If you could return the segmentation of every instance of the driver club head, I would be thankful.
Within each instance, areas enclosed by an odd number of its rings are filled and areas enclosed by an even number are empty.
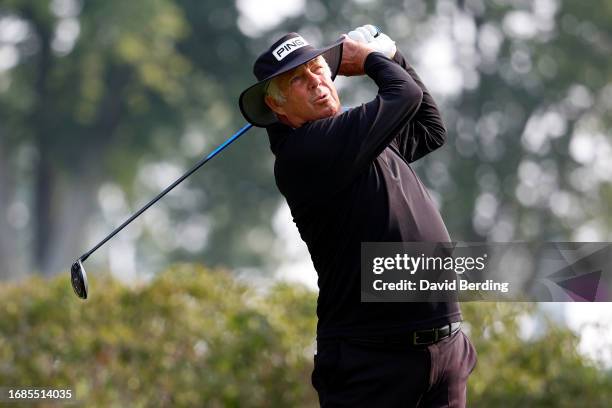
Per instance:
[[[88,293],[88,285],[86,273],[84,268],[80,259],[74,262],[71,268],[71,281],[73,289],[75,293],[79,298],[83,299],[87,299]]]

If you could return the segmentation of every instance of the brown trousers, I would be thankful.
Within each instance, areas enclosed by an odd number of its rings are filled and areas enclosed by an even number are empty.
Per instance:
[[[460,330],[455,334],[429,346],[414,347],[394,342],[374,344],[356,339],[327,340],[318,342],[314,369],[312,375],[312,383],[318,394],[321,407],[429,407],[466,407],[466,386],[468,377],[476,365],[477,355],[474,347],[466,335]]]

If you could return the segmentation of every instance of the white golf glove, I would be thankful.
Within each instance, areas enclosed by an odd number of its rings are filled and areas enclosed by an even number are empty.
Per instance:
[[[394,57],[397,49],[394,41],[390,39],[387,35],[383,33],[376,27],[370,24],[358,27],[348,33],[348,37],[355,41],[368,44],[374,48],[377,51],[382,53],[390,59]]]

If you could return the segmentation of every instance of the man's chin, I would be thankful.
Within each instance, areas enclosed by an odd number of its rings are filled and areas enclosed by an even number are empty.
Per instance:
[[[339,106],[329,106],[324,109],[322,109],[321,114],[321,118],[325,118],[335,116],[342,112]]]

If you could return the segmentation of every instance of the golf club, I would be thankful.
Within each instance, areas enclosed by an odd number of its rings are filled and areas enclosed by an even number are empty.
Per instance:
[[[243,127],[207,156],[198,161],[193,167],[164,190],[139,210],[90,250],[77,259],[72,265],[71,270],[71,281],[74,292],[80,299],[87,299],[88,295],[88,283],[86,274],[83,263],[89,256],[130,223],[166,194],[210,160],[221,151],[249,130],[253,125],[249,123]]]

